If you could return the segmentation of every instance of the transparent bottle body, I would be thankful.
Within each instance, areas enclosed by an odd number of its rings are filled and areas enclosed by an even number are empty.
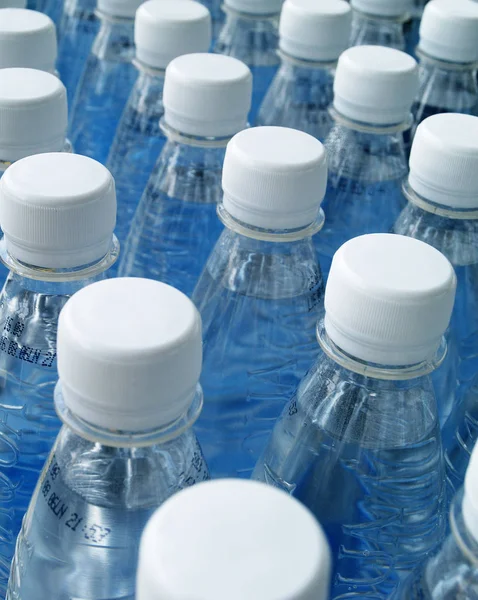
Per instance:
[[[76,94],[70,122],[70,137],[76,152],[105,163],[123,110],[137,76],[137,72],[131,61],[134,56],[134,46],[133,31],[134,23],[132,19],[113,20],[102,15],[100,29],[95,39],[84,69]]]
[[[340,246],[350,239],[359,235],[391,231],[405,203],[402,192],[402,181],[408,171],[402,131],[387,133],[361,131],[336,122],[325,143],[328,154],[328,166],[329,170],[327,190],[322,206],[326,216],[325,227],[315,239],[324,276],[328,274],[333,255]]]
[[[332,118],[328,110],[333,100],[333,85],[335,64],[324,66],[314,63],[310,66],[305,66],[305,61],[298,65],[284,57],[282,63],[266,95],[259,112],[256,125],[281,126],[288,127],[304,131],[324,142],[332,127],[333,123]]]
[[[355,10],[353,15],[352,26],[350,41],[350,46],[371,45],[375,45],[384,46],[401,50],[405,50],[405,41],[403,23],[403,19],[399,18],[378,18]]]
[[[204,358],[201,380],[206,400],[196,430],[213,477],[224,476],[248,477],[263,449],[277,417],[311,363],[316,352],[315,327],[323,302],[323,280],[310,237],[290,242],[274,242],[255,239],[226,228],[215,246],[193,294],[193,300],[201,313],[203,324]]]
[[[61,19],[65,0],[46,0],[42,11],[46,14],[52,19],[56,26],[58,25]]]
[[[243,61],[252,70],[253,80],[253,86],[251,110],[249,114],[249,123],[254,124],[261,105],[280,64],[280,59],[277,53],[278,41],[277,18],[254,18],[247,16],[242,16],[234,11],[227,10],[225,22],[215,43],[214,52],[231,56]]]
[[[73,107],[76,91],[94,40],[99,30],[99,21],[95,14],[96,0],[65,0],[62,16],[57,30],[58,42],[58,55],[57,66],[60,77],[67,90],[68,107]]]
[[[137,208],[121,258],[118,272],[120,276],[136,276],[157,279],[173,286],[190,296],[209,255],[223,228],[215,210],[222,196],[221,178],[226,142],[216,147],[204,145],[189,145],[182,140],[170,138],[164,147]]]
[[[147,72],[140,70],[138,78],[130,95],[114,138],[108,158],[107,165],[115,179],[118,208],[115,232],[120,242],[125,242],[137,207],[157,160],[166,141],[165,137],[160,128],[159,122],[164,112],[163,99],[164,72]]]
[[[331,599],[354,597],[381,599],[388,598],[407,574],[441,543],[444,536],[444,467],[433,387],[429,376],[418,376],[411,379],[379,379],[369,375],[366,363],[359,363],[341,352],[343,363],[339,364],[331,357],[338,352],[321,327],[320,338],[326,340],[332,352],[322,351],[278,421],[265,451],[252,476],[280,488],[297,498],[315,514],[327,533],[334,558]],[[361,366],[361,373],[347,369],[346,364]]]
[[[201,450],[191,427],[170,441],[135,447],[134,440],[123,447],[113,447],[97,441],[89,441],[64,424],[40,478],[18,539],[9,584],[7,600],[70,600],[74,598],[85,600],[134,600],[138,548],[141,534],[148,520],[156,509],[175,492],[210,477]]]

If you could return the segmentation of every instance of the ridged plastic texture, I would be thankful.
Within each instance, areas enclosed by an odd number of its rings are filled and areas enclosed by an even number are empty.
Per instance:
[[[49,73],[33,69],[13,68],[9,69],[0,69],[0,160],[14,161],[32,154],[43,152],[61,151],[64,147],[67,128],[67,111],[66,89],[58,78]]]
[[[113,17],[134,19],[136,11],[142,3],[142,0],[98,0],[97,7],[99,11]]]
[[[224,4],[226,8],[231,8],[239,12],[260,15],[267,15],[280,13],[283,2],[283,0],[224,0]]]
[[[178,494],[163,505],[153,516],[146,527],[141,540],[136,600],[181,600],[185,598],[206,598],[210,600],[244,600],[328,600],[331,558],[327,540],[321,528],[311,513],[296,500],[271,486],[256,482],[232,479],[199,484]],[[240,581],[239,586],[230,584]]]
[[[248,67],[240,61],[232,57],[215,54],[198,53],[178,57],[169,64],[166,70],[163,98],[166,123],[175,130],[187,135],[210,137],[230,137],[246,127],[252,92],[252,75]]]
[[[171,423],[184,414],[193,402],[201,370],[202,356],[201,319],[197,310],[190,300],[176,289],[162,283],[140,278],[119,278],[96,283],[75,294],[60,314],[58,337],[58,371],[65,403],[72,412],[89,423],[104,428],[134,432],[154,429]]]
[[[442,60],[462,63],[478,61],[478,3],[468,0],[433,0],[426,5],[421,22],[420,31],[419,49],[431,56]]]
[[[187,0],[180,2],[176,0],[148,0],[137,9],[135,21],[135,34],[136,56],[143,63],[153,68],[164,69],[175,57],[195,52],[207,52],[211,44],[211,17],[207,8],[198,2]]]
[[[412,8],[412,0],[351,0],[351,5],[353,8],[372,15],[380,17],[397,17],[406,15]]]
[[[71,268],[89,264],[105,256],[110,247],[116,218],[116,201],[114,181],[108,170],[96,161],[83,156],[66,153],[46,153],[27,157],[16,162],[8,168],[0,181],[0,219],[8,252],[17,259],[28,264],[45,268]]]
[[[0,68],[19,67],[26,67],[54,73],[57,54],[57,46],[55,25],[49,17],[37,11],[13,8],[0,9]]]
[[[327,161],[325,149],[321,143],[309,134],[292,129],[279,127],[259,127],[241,131],[228,144],[223,170],[224,208],[236,219],[249,225],[272,230],[289,229],[304,227],[314,222],[317,217],[320,205],[325,193],[327,181]]]
[[[408,237],[389,234],[370,234],[355,238],[345,243],[334,255],[325,293],[325,328],[332,341],[345,352],[361,360],[384,365],[406,366],[433,359],[449,323],[453,307],[457,281],[452,265],[439,251],[425,243]]]
[[[418,89],[418,65],[412,57],[399,50],[377,46],[359,46],[347,49],[339,58],[334,86],[334,106],[337,111],[349,119],[379,125],[388,125],[404,122],[409,117],[412,103]]]
[[[472,453],[466,473],[464,488],[463,506],[462,504],[464,522],[469,532],[478,543],[478,444],[476,444]]]
[[[447,113],[432,116],[422,122],[417,129],[411,151],[409,183],[415,192],[426,199],[437,204],[464,209],[478,209],[478,118],[473,116]]]
[[[348,3],[343,0],[286,0],[282,9],[279,30],[279,48],[287,54],[304,60],[321,61],[332,61],[337,60],[340,54],[348,47],[351,28],[352,12]]]

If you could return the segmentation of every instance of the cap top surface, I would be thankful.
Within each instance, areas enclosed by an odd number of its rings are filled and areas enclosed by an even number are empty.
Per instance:
[[[48,73],[34,69],[20,68],[6,68],[0,70],[0,106],[14,105],[20,103],[24,104],[35,103],[39,101],[62,93],[64,87],[58,78]]]

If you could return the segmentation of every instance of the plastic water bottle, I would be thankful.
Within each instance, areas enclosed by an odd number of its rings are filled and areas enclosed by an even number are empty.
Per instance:
[[[375,45],[384,46],[401,50],[405,50],[404,24],[408,17],[408,12],[411,6],[411,0],[350,0],[353,12],[352,32],[350,42],[350,46],[365,45]]]
[[[323,226],[323,216],[320,205],[326,186],[326,155],[323,145],[308,134],[291,129],[275,127],[259,127],[238,133],[228,145],[222,179],[224,198],[218,209],[219,216],[226,227],[207,262],[193,295],[193,300],[201,312],[204,326],[204,364],[202,382],[207,400],[196,429],[213,476],[249,476],[266,443],[275,421],[312,361],[316,351],[315,334],[317,320],[323,305],[323,280],[311,237]]]
[[[139,7],[135,21],[136,66],[139,76],[130,95],[117,130],[106,165],[115,178],[118,203],[117,235],[121,243],[125,241],[137,206],[158,157],[165,143],[165,138],[160,129],[160,120],[164,113],[163,92],[165,69],[170,61],[178,56],[195,52],[207,52],[211,43],[211,18],[206,8],[197,2],[186,0],[179,2],[175,0],[149,0]]]
[[[68,153],[44,153],[19,160],[7,170],[0,183],[0,220],[4,233],[0,246],[0,259],[11,270],[0,297],[0,409],[2,416],[0,427],[0,475],[2,486],[0,501],[0,588],[4,597],[16,537],[39,475],[60,427],[55,414],[51,397],[57,377],[56,358],[56,338],[59,313],[70,295],[91,282],[105,277],[107,269],[117,257],[118,247],[113,236],[116,208],[113,178],[105,168],[88,158]]]
[[[134,57],[134,15],[142,0],[98,0],[97,13],[100,19],[100,29],[95,39],[77,90],[70,120],[70,134],[76,152],[105,163],[122,113],[126,102],[137,77],[137,72],[131,61]]]
[[[425,119],[417,129],[410,158],[410,175],[404,186],[404,193],[408,203],[395,225],[394,231],[426,242],[438,249],[450,260],[456,271],[458,282],[456,300],[448,338],[449,351],[445,363],[437,372],[437,390],[441,389],[438,407],[442,427],[449,481],[453,494],[462,484],[469,456],[469,436],[464,435],[462,421],[467,420],[462,411],[463,393],[478,372],[478,248],[476,242],[478,231],[478,118],[469,115],[441,114]]]
[[[407,237],[388,234],[373,234],[353,238],[335,253],[325,293],[325,318],[318,325],[319,357],[301,383],[274,429],[270,442],[253,475],[292,494],[309,508],[323,525],[331,544],[334,563],[331,599],[345,598],[351,589],[358,598],[388,599],[399,580],[438,547],[445,534],[444,489],[444,468],[435,395],[429,374],[442,359],[446,346],[442,339],[452,311],[456,281],[452,266],[444,256],[429,245]]]
[[[222,169],[227,143],[234,134],[246,127],[251,96],[252,80],[250,70],[241,62],[233,58],[211,54],[190,54],[175,59],[167,66],[164,91],[165,114],[163,124],[168,140],[152,173],[133,220],[118,271],[123,276],[146,276],[172,285],[190,296],[208,257],[223,228],[215,212],[222,196],[221,181]]]
[[[313,515],[298,502],[277,490],[257,482],[229,479],[203,483],[183,491],[166,502],[153,516],[146,527],[141,540],[139,560],[136,600],[178,600],[186,598],[198,598],[208,600],[328,600],[331,556],[326,537]]]
[[[212,38],[213,44],[217,38],[224,21],[224,12],[222,9],[222,0],[200,0],[201,3],[207,7],[211,15],[212,19]]]
[[[197,310],[183,294],[162,283],[141,279],[111,279],[87,287],[73,296],[61,312],[58,329],[58,362],[59,382],[55,389],[55,407],[64,424],[42,473],[19,535],[9,583],[8,600],[24,600],[82,598],[93,600],[133,600],[139,541],[144,527],[156,508],[177,491],[208,478],[208,471],[191,426],[201,409],[202,393],[198,383],[201,366],[201,321]]]
[[[413,0],[412,4],[409,11],[409,18],[404,25],[405,46],[406,52],[415,57],[416,57],[416,50],[419,40],[419,31],[424,8],[428,0]]]
[[[290,127],[304,131],[324,142],[332,126],[332,119],[328,110],[333,100],[333,82],[337,60],[340,54],[348,47],[350,34],[351,16],[350,6],[343,0],[286,0],[282,10],[279,29],[279,45],[281,60],[281,65],[267,93],[258,115],[257,125],[274,125]]]
[[[25,9],[11,8],[0,9],[0,69],[16,67],[37,69],[56,74],[57,44],[55,26],[49,17],[41,13]]]
[[[49,16],[55,24],[59,24],[62,14],[65,0],[44,0],[42,9],[41,10]]]
[[[473,452],[473,456],[466,474],[466,479],[464,487],[455,497],[451,508],[450,519],[451,532],[437,555],[430,558],[402,587],[393,600],[478,600],[478,445]]]
[[[251,68],[253,76],[253,86],[252,105],[249,118],[250,123],[254,124],[259,109],[277,71],[280,61],[277,51],[278,45],[278,22],[283,0],[224,0],[223,9],[226,13],[225,22],[219,34],[214,48],[215,52],[228,55],[241,60]]]
[[[403,208],[402,181],[408,171],[403,134],[411,125],[410,109],[418,87],[417,64],[411,56],[394,49],[372,46],[361,46],[347,49],[339,59],[334,85],[333,115],[335,123],[325,143],[328,153],[329,175],[327,191],[323,207],[327,218],[320,236],[315,237],[324,275],[328,273],[332,257],[336,250],[350,238],[363,234],[390,231]]]
[[[419,74],[420,86],[413,109],[415,126],[431,115],[447,112],[451,112],[478,115],[478,91],[476,66],[478,59],[478,4],[470,0],[433,0],[425,7],[420,30],[420,39],[417,51],[419,59]]]

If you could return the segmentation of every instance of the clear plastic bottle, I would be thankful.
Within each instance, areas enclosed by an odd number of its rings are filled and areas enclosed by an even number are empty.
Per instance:
[[[450,513],[450,523],[451,531],[439,552],[424,563],[401,587],[394,600],[478,600],[478,445],[474,451],[466,475],[465,486],[456,495],[453,501]]]
[[[149,0],[139,7],[135,21],[135,36],[136,54],[135,65],[139,74],[123,113],[108,157],[107,166],[115,178],[118,207],[116,235],[122,244],[126,239],[136,208],[160,153],[166,140],[160,129],[160,120],[164,113],[163,92],[165,69],[170,61],[178,56],[195,52],[207,52],[211,43],[211,19],[207,9],[197,2],[187,0],[180,2],[176,0]]]
[[[202,4],[206,6],[211,14],[212,20],[212,39],[213,43],[217,38],[224,21],[224,12],[222,9],[222,0],[200,0]]]
[[[279,491],[257,482],[228,479],[203,483],[181,492],[165,503],[152,517],[146,527],[141,540],[137,583],[136,600],[180,600],[186,598],[199,598],[206,600],[328,600],[331,558],[327,540],[320,526],[311,513],[298,502]]]
[[[307,132],[323,142],[327,136],[332,126],[332,119],[328,110],[333,100],[333,83],[336,65],[339,55],[348,47],[350,34],[351,16],[350,6],[343,0],[286,0],[282,10],[279,28],[279,48],[281,59],[281,65],[267,93],[258,115],[257,125],[273,125],[290,127]]]
[[[137,77],[137,72],[132,63],[134,56],[134,15],[142,0],[97,0],[97,14],[100,20],[100,27],[85,65],[77,90],[70,118],[70,135],[75,151],[105,163],[124,107]]]
[[[417,64],[413,58],[397,50],[372,46],[361,46],[347,49],[339,59],[334,86],[333,116],[335,124],[326,141],[329,171],[328,187],[323,207],[327,218],[320,236],[315,237],[324,276],[328,273],[333,254],[347,239],[367,233],[390,232],[403,207],[402,182],[408,171],[403,133],[411,124],[410,108],[417,89]]]
[[[64,0],[45,0],[42,8],[42,12],[46,13],[56,25],[60,22],[63,10],[64,4]]]
[[[436,373],[436,386],[439,412],[447,461],[448,474],[452,489],[450,499],[462,484],[469,453],[469,441],[462,445],[463,393],[469,386],[478,371],[478,182],[478,118],[469,115],[441,114],[425,119],[417,129],[410,158],[410,175],[403,188],[408,203],[395,224],[394,231],[426,242],[441,251],[454,266],[458,281],[456,300],[450,329],[447,335],[449,350],[445,363]],[[466,456],[460,457],[462,451]]]
[[[428,0],[413,0],[409,13],[409,18],[404,25],[405,49],[407,53],[416,58],[416,50],[419,40],[419,31],[422,17],[425,6]]]
[[[276,419],[315,356],[315,330],[323,299],[323,280],[311,237],[323,226],[323,215],[320,206],[326,184],[326,157],[323,145],[308,134],[291,129],[275,127],[259,127],[238,133],[228,145],[222,179],[224,197],[218,211],[225,228],[208,260],[192,297],[202,314],[204,329],[204,364],[202,382],[207,400],[196,429],[213,476],[249,476],[266,443]]]
[[[470,0],[432,0],[425,8],[420,29],[420,38],[417,52],[419,59],[419,78],[420,84],[413,108],[415,127],[430,115],[447,112],[478,115],[478,87],[477,82],[478,40],[478,4]]]
[[[253,76],[253,90],[251,111],[249,117],[249,122],[254,124],[260,107],[280,64],[280,59],[277,53],[278,43],[278,22],[283,0],[224,0],[223,9],[226,15],[225,21],[216,41],[214,48],[214,52],[231,56],[243,61],[251,69]]]
[[[0,246],[0,259],[11,270],[0,296],[0,409],[2,416],[0,427],[0,477],[2,484],[0,503],[0,589],[4,598],[17,535],[40,473],[60,427],[60,423],[56,417],[51,396],[57,379],[56,348],[57,323],[60,311],[70,295],[91,282],[105,277],[107,269],[117,259],[118,247],[113,235],[116,207],[113,178],[105,168],[88,158],[68,153],[44,153],[19,160],[8,169],[0,182],[0,219],[4,233]]]
[[[411,4],[410,0],[350,0],[353,11],[352,31],[350,41],[350,46],[367,45],[375,45],[393,48],[400,50],[405,50],[404,24],[408,17],[408,12]]]
[[[444,467],[435,395],[429,374],[442,359],[446,346],[442,340],[452,311],[456,282],[452,266],[444,256],[429,245],[407,237],[388,234],[373,234],[353,238],[335,253],[325,293],[325,318],[318,326],[319,357],[299,386],[275,427],[270,441],[252,476],[283,489],[304,503],[323,525],[331,545],[334,562],[331,598],[355,597],[388,599],[399,580],[438,547],[445,535],[444,490]]]
[[[231,136],[246,127],[251,95],[252,81],[250,70],[241,62],[233,58],[211,54],[190,54],[175,59],[167,66],[164,91],[165,114],[162,126],[168,139],[153,171],[136,212],[120,263],[119,272],[121,276],[144,276],[163,281],[179,289],[190,296],[207,259],[223,228],[215,213],[222,194],[221,177],[226,146]]]
[[[162,283],[141,279],[110,279],[82,289],[68,301],[61,313],[58,328],[58,363],[59,381],[55,389],[55,407],[64,424],[44,468],[18,538],[7,594],[8,600],[64,600],[72,598],[95,600],[134,600],[135,576],[141,532],[155,509],[177,491],[208,478],[208,471],[199,446],[191,427],[201,410],[202,392],[198,383],[201,367],[201,321],[197,309],[182,293]]]

